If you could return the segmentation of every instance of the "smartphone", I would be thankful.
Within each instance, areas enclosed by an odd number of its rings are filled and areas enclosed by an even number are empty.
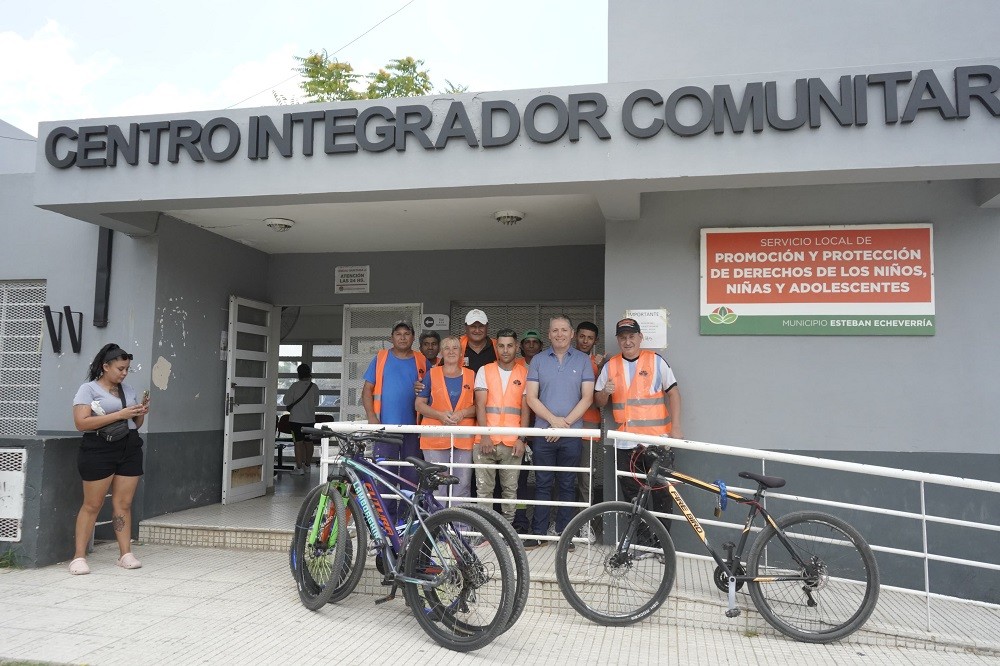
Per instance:
[[[147,389],[143,391],[141,398],[141,403],[146,403],[149,401],[150,393],[148,389]]]

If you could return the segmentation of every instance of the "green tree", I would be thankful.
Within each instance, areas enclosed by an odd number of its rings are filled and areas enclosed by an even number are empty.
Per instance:
[[[393,60],[377,72],[362,76],[356,72],[350,63],[337,61],[325,51],[311,53],[305,57],[294,56],[300,65],[296,69],[304,78],[300,85],[308,102],[348,101],[364,99],[413,97],[432,94],[433,88],[428,69],[424,69],[424,61],[408,57]],[[447,86],[442,94],[455,94],[467,91],[467,87],[446,80]],[[363,90],[359,89],[365,79],[368,85]]]
[[[416,60],[410,56],[405,58],[392,60],[386,67],[368,76],[369,82],[367,89],[367,95],[369,99],[382,98],[401,98],[428,95],[433,89],[428,70],[419,69],[424,65],[424,60]]]
[[[330,57],[324,49],[321,53],[312,52],[306,57],[294,56],[301,65],[296,69],[304,78],[300,85],[309,101],[320,102],[363,99],[367,97],[353,88],[361,78],[349,63],[342,62]]]

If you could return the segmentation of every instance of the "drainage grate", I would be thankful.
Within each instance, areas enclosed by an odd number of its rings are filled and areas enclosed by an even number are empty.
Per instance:
[[[24,506],[24,493],[27,451],[23,449],[3,448],[0,452],[0,541],[20,541]]]

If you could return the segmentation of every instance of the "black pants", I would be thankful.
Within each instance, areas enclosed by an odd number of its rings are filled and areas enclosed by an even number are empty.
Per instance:
[[[628,473],[628,476],[619,476],[623,500],[630,502],[633,501],[640,491],[640,485],[631,475],[633,467],[632,459],[635,455],[634,470],[638,473],[647,474],[653,462],[653,457],[645,451],[645,446],[639,445],[634,449],[616,449],[617,470]],[[654,511],[662,513],[672,513],[673,502],[671,497],[666,489],[651,491],[648,508]],[[661,522],[669,530],[672,521],[661,518]]]

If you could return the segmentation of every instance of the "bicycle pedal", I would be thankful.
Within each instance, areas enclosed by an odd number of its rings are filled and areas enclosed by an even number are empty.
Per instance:
[[[725,615],[729,618],[736,618],[741,614],[741,610],[737,608],[732,609],[725,610]]]

